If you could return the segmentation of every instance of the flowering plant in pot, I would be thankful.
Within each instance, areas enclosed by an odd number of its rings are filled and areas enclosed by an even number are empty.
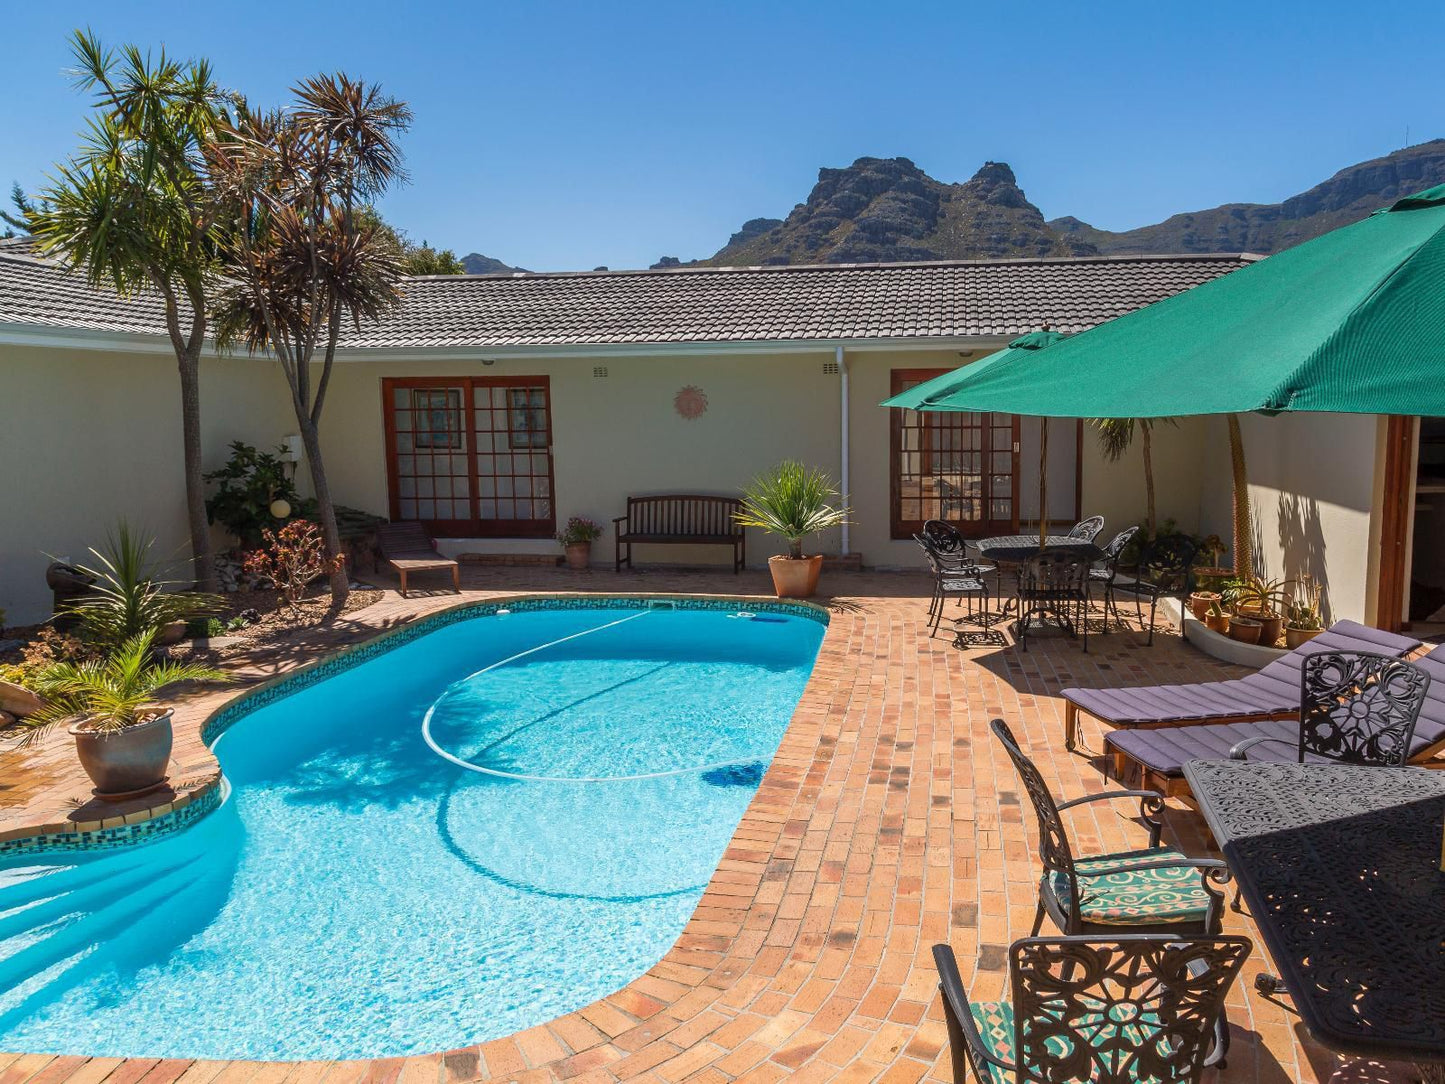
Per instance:
[[[573,516],[568,521],[565,528],[557,536],[558,542],[563,546],[568,567],[575,570],[587,570],[590,566],[592,544],[604,534],[602,526],[585,516]]]
[[[839,494],[830,478],[821,471],[807,468],[800,462],[789,460],[759,475],[744,489],[741,509],[734,517],[741,526],[761,529],[786,540],[789,552],[768,559],[777,597],[808,597],[815,593],[823,559],[821,555],[804,556],[803,541],[808,535],[848,522],[850,509],[829,503]]]
[[[31,685],[47,702],[46,708],[20,721],[27,730],[23,744],[37,739],[61,721],[69,720],[81,764],[95,784],[96,796],[111,799],[127,797],[153,789],[165,781],[172,745],[172,709],[153,702],[157,692],[183,681],[230,681],[226,672],[198,664],[159,661],[152,655],[158,630],[152,628],[128,638],[104,658],[55,664],[37,675]]]

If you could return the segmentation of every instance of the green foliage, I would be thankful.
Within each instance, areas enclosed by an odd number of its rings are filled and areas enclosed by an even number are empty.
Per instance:
[[[157,630],[153,627],[124,639],[107,657],[80,662],[58,662],[37,675],[31,687],[50,704],[46,709],[20,721],[28,730],[22,745],[37,739],[62,719],[78,715],[89,717],[96,731],[115,731],[136,723],[141,710],[160,690],[183,681],[230,681],[227,673],[204,665],[156,661],[152,655]]]
[[[735,515],[741,526],[761,529],[784,538],[789,544],[789,555],[794,558],[802,558],[802,541],[807,535],[847,522],[851,511],[845,507],[833,507],[829,502],[839,494],[830,478],[821,471],[808,469],[800,462],[789,460],[755,478],[744,490],[741,511]]]
[[[1251,575],[1237,578],[1226,583],[1222,589],[1225,601],[1235,613],[1244,613],[1252,615],[1275,616],[1284,611],[1287,591],[1295,582],[1290,580],[1267,580],[1261,577]]]
[[[229,627],[228,623],[217,617],[195,618],[186,624],[186,637],[192,639],[216,637],[224,634]]]
[[[0,233],[0,238],[9,238],[20,234],[25,235],[31,233],[31,222],[40,209],[25,193],[17,181],[11,187],[10,201],[14,209],[14,213],[0,210],[0,221],[5,227]]]
[[[244,548],[253,548],[262,544],[262,532],[296,518],[308,517],[314,510],[314,502],[304,500],[294,485],[287,467],[278,455],[262,452],[240,440],[231,443],[232,454],[225,466],[204,476],[206,482],[219,482],[219,489],[205,504],[210,522],[218,522],[238,538]],[[278,499],[286,501],[291,507],[291,515],[279,521],[271,512],[271,504]]]
[[[0,666],[0,679],[31,688],[38,674],[60,662],[78,662],[98,657],[96,649],[83,643],[78,637],[61,632],[53,627],[48,625],[41,628],[36,636],[23,647],[21,662]]]
[[[603,533],[603,528],[594,521],[586,517],[574,516],[569,519],[563,531],[558,534],[557,538],[559,543],[565,546],[580,543],[590,543],[596,541]]]
[[[104,550],[90,549],[97,562],[95,567],[77,566],[96,580],[90,594],[78,602],[69,612],[77,618],[80,639],[108,650],[139,635],[176,621],[186,621],[215,612],[224,604],[217,595],[169,591],[180,584],[161,578],[161,569],[149,556],[155,540],[141,538],[123,519],[107,538]]]

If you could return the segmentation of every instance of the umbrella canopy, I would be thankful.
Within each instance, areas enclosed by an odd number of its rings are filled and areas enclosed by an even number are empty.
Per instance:
[[[1399,201],[1370,217],[1040,350],[1002,352],[887,400],[883,405],[1016,413],[1049,417],[1152,417],[1256,411],[1304,411],[1445,415],[1445,184]]]

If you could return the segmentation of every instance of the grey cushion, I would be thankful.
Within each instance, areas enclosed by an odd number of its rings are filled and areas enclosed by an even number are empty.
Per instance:
[[[1421,646],[1418,640],[1372,628],[1350,621],[1340,621],[1311,641],[1282,656],[1255,673],[1242,678],[1205,683],[1098,689],[1067,688],[1061,692],[1064,698],[1090,714],[1115,726],[1129,727],[1147,723],[1206,721],[1239,716],[1260,716],[1298,711],[1302,659],[1319,651],[1361,651],[1403,655]],[[1445,681],[1445,666],[1440,673]]]

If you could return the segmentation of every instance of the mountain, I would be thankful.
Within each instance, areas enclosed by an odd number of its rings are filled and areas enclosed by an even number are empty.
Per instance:
[[[1445,183],[1445,139],[1437,139],[1342,169],[1328,180],[1278,204],[1228,204],[1207,210],[1174,215],[1161,223],[1121,232],[1099,230],[1071,216],[1052,220],[1046,225],[1067,239],[1093,246],[1102,254],[1246,252],[1266,254],[1287,248],[1362,218],[1403,195]]]
[[[507,265],[496,259],[474,252],[463,257],[461,261],[467,274],[500,274],[527,273],[526,269]]]
[[[707,263],[715,266],[804,263],[830,263],[994,257],[1092,255],[1098,250],[1085,239],[1068,237],[1048,227],[1040,210],[1027,200],[1008,164],[988,162],[965,184],[945,184],[930,177],[907,158],[861,158],[845,169],[821,168],[818,181],[805,203],[797,205],[785,220],[761,218],[748,221]]]

